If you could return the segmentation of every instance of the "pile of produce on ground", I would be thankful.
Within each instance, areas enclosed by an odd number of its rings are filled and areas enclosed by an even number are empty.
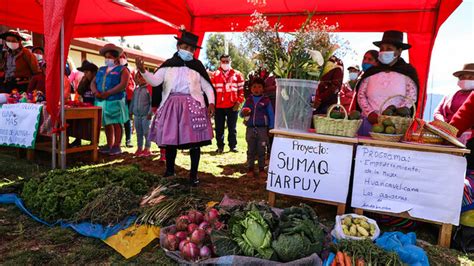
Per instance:
[[[216,209],[212,208],[204,214],[197,210],[191,210],[187,212],[187,214],[179,216],[176,220],[176,224],[169,229],[161,240],[162,247],[170,251],[175,251],[179,250],[181,255],[185,260],[192,261],[203,260],[209,258],[213,255],[213,247],[211,241],[211,233],[215,230],[220,230],[224,225],[219,220],[219,213]]]
[[[176,221],[176,226],[162,235],[162,243],[164,248],[168,250],[179,250],[181,257],[189,261],[197,261],[212,257],[219,257],[233,255],[238,255],[282,262],[288,262],[307,257],[315,253],[320,254],[322,250],[325,234],[313,209],[305,205],[284,209],[280,216],[274,213],[269,206],[251,202],[245,205],[240,205],[229,208],[209,209],[205,215],[195,210],[190,211],[187,215],[178,217]]]
[[[337,243],[332,245],[331,250],[337,255],[332,262],[331,266],[349,266],[354,265],[358,266],[371,265],[383,265],[387,266],[396,265],[404,265],[397,253],[386,251],[375,244],[370,239],[358,240],[340,239]]]
[[[140,169],[134,165],[127,166],[119,166],[83,169],[75,169],[63,171],[57,170],[46,173],[31,179],[25,183],[21,196],[29,210],[40,218],[48,222],[54,222],[58,220],[74,221],[75,222],[88,221],[105,225],[114,224],[121,221],[131,215],[139,215],[146,212],[151,205],[160,201],[155,198],[140,209],[140,199],[156,184],[162,183],[159,187],[163,191],[160,195],[162,200],[185,195],[181,189],[183,185],[161,180],[157,177]]]

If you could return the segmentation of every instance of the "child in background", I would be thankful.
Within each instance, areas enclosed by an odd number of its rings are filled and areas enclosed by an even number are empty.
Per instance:
[[[151,119],[153,114],[151,104],[151,94],[147,87],[147,83],[139,72],[136,73],[135,78],[136,87],[133,92],[133,96],[130,105],[130,114],[134,114],[134,125],[136,130],[137,136],[137,149],[134,156],[147,157],[151,155],[150,149],[151,145],[150,139],[148,137]],[[143,139],[145,139],[145,144],[143,150]]]
[[[247,154],[248,171],[246,176],[254,177],[254,168],[256,156],[258,156],[259,177],[263,177],[267,176],[264,170],[265,164],[265,156],[268,140],[268,130],[273,128],[274,124],[274,115],[272,105],[270,100],[267,96],[263,96],[263,92],[265,84],[264,80],[260,78],[255,78],[250,85],[251,95],[246,100],[241,111],[241,116],[244,117],[244,122],[247,126],[246,133],[246,140],[248,145]]]

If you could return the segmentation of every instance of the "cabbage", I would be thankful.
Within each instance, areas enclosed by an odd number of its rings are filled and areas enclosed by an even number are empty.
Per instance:
[[[231,231],[234,240],[242,250],[243,254],[247,256],[256,257],[266,259],[271,259],[274,253],[273,249],[271,248],[272,234],[270,227],[258,210],[258,209],[253,206],[251,210],[246,212],[245,218],[234,222],[231,226]]]

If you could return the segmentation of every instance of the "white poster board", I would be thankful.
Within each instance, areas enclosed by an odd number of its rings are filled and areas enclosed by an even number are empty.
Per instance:
[[[353,149],[352,145],[321,142],[306,140],[275,137],[273,141],[267,181],[267,190],[282,194],[335,202],[340,203],[346,203],[351,169]]]
[[[398,213],[408,211],[411,217],[458,225],[460,216],[466,167],[466,159],[461,156],[447,154],[366,146],[357,146],[352,195],[352,207],[385,212]]]
[[[34,148],[41,114],[42,105],[23,103],[17,104],[5,104],[0,107],[0,145],[7,146],[12,146],[24,148]]]

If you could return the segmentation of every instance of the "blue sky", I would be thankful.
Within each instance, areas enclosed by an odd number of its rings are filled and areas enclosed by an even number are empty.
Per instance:
[[[462,68],[465,63],[474,63],[474,0],[465,0],[461,4],[441,27],[438,34],[432,54],[428,84],[428,92],[439,94],[451,94],[457,90],[457,79],[451,75],[452,73]],[[168,58],[176,51],[176,42],[172,35],[151,35],[149,36],[132,36],[126,37],[127,43],[140,45],[145,52],[163,57]],[[382,33],[339,33],[343,38],[349,41],[350,46],[354,53],[343,58],[344,65],[361,64],[363,53],[369,49],[376,49],[372,42],[381,39]],[[227,33],[228,38],[238,44],[239,34],[231,33]],[[119,42],[117,37],[106,38],[113,42]],[[200,55],[200,59],[204,60],[204,50]],[[405,52],[403,57],[407,58],[409,55]]]

